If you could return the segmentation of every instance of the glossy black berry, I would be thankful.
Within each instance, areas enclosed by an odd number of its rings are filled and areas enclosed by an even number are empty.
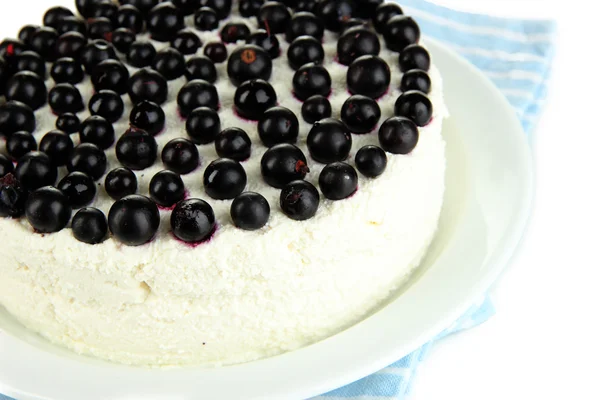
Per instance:
[[[111,90],[100,90],[91,97],[88,107],[91,115],[97,115],[102,117],[113,124],[120,119],[124,111],[124,103],[119,94]]]
[[[243,167],[239,162],[229,159],[220,158],[210,163],[205,170],[203,180],[205,191],[211,198],[219,200],[232,199],[242,193],[246,185],[247,181],[246,173]]]
[[[79,133],[80,143],[90,143],[94,144],[100,148],[105,150],[112,146],[115,140],[115,133],[113,125],[103,117],[99,115],[92,115],[82,122],[80,128]]]
[[[67,169],[71,172],[77,171],[85,173],[92,179],[97,180],[101,178],[106,171],[107,165],[107,160],[105,152],[93,143],[82,143],[76,146],[71,154],[67,163]]]
[[[179,51],[170,47],[162,50],[157,53],[152,63],[153,69],[159,72],[166,80],[173,80],[179,78],[185,73],[185,58]]]
[[[327,29],[336,32],[340,31],[345,20],[352,18],[355,14],[355,10],[356,6],[354,0],[323,0],[317,3],[317,10],[316,14],[322,19]]]
[[[212,9],[216,12],[219,19],[224,19],[228,17],[231,11],[232,5],[232,0],[201,0],[201,7],[208,7]]]
[[[74,113],[81,112],[84,108],[83,100],[80,92],[75,86],[69,83],[59,83],[49,91],[48,100],[49,104],[55,114]]]
[[[347,71],[347,87],[351,94],[361,94],[376,99],[380,97],[386,93],[389,87],[391,76],[390,68],[384,60],[377,56],[367,55],[355,59],[350,65]]]
[[[357,27],[346,30],[339,38],[337,44],[337,51],[338,61],[342,64],[349,65],[357,58],[364,55],[378,55],[380,51],[380,45],[378,37],[375,33],[368,29],[360,27]]]
[[[20,158],[16,167],[14,174],[26,190],[32,191],[41,187],[54,185],[56,182],[58,174],[57,168],[52,162],[47,154],[33,151]]]
[[[183,30],[179,32],[171,42],[171,47],[172,47],[184,55],[190,55],[195,54],[202,45],[200,38],[193,32],[189,30]]]
[[[417,43],[420,38],[420,29],[417,23],[410,17],[402,15],[397,15],[392,17],[387,22],[383,34],[387,48],[393,51],[400,52],[409,45]]]
[[[253,45],[245,45],[239,47],[231,53],[228,61],[227,70],[229,78],[234,85],[238,86],[244,82],[249,80],[256,79],[269,80],[272,72],[272,60],[268,53],[261,47]]]
[[[141,68],[146,67],[151,65],[157,53],[156,49],[150,42],[142,41],[137,41],[132,43],[127,53],[127,60],[129,64],[137,68]]]
[[[90,39],[103,39],[109,41],[112,39],[112,32],[114,28],[113,22],[107,18],[101,17],[89,19],[88,26],[88,35]]]
[[[31,39],[33,35],[33,34],[41,27],[37,25],[33,25],[29,24],[31,25],[26,25],[22,27],[19,31],[18,35],[18,39],[27,46],[29,46],[30,42]]]
[[[58,130],[53,130],[46,133],[42,138],[39,145],[39,150],[48,155],[54,165],[59,166],[63,166],[67,164],[70,155],[74,147],[73,142],[69,134]]]
[[[276,105],[277,101],[277,96],[275,91],[269,83],[260,79],[246,81],[237,88],[234,97],[234,103],[235,111],[243,118],[254,120],[258,120],[266,110]]]
[[[167,170],[163,170],[154,175],[149,184],[149,191],[151,199],[159,205],[163,207],[170,207],[181,200],[185,197],[185,187],[181,178],[177,173]]]
[[[225,43],[235,43],[238,41],[245,41],[250,34],[250,30],[246,24],[242,22],[231,22],[224,25],[221,29],[220,34],[221,40]]]
[[[312,158],[317,161],[326,164],[338,161],[344,161],[348,156],[352,146],[352,137],[350,132],[343,122],[332,118],[328,118],[315,122],[308,135],[307,140],[307,146]]]
[[[157,143],[153,136],[141,129],[129,129],[118,139],[115,150],[117,158],[122,165],[133,170],[143,170],[153,165],[157,157]]]
[[[202,7],[195,13],[194,20],[194,24],[197,29],[201,31],[210,31],[218,28],[219,22],[219,18],[216,12],[212,9],[208,7]]]
[[[33,110],[27,105],[18,101],[8,101],[8,102],[0,105],[0,135],[9,136],[13,133],[19,131],[26,131],[32,133],[36,127],[36,119]]]
[[[37,150],[37,143],[35,139],[31,133],[24,131],[20,131],[12,134],[7,138],[6,143],[6,150],[9,156],[14,160],[18,160],[26,154],[32,151]]]
[[[409,154],[417,145],[419,136],[418,129],[415,123],[409,119],[404,117],[391,117],[382,124],[379,130],[379,141],[383,149],[388,152],[395,154]]]
[[[186,131],[192,141],[197,144],[207,144],[213,142],[217,135],[221,130],[220,117],[216,111],[207,107],[201,107],[193,110],[189,115],[186,121]]]
[[[369,27],[368,22],[362,19],[358,18],[351,18],[342,22],[342,26],[340,32],[341,34],[345,33],[348,29],[355,28],[367,28]]]
[[[46,100],[48,93],[43,79],[33,72],[27,71],[21,71],[23,72],[18,72],[9,79],[6,85],[5,95],[8,101],[15,100],[26,104],[34,110],[39,108],[46,104]]]
[[[127,28],[119,28],[112,32],[112,36],[110,41],[117,50],[122,53],[126,54],[130,51],[131,45],[136,41],[136,36],[134,32]]]
[[[251,152],[251,140],[245,131],[239,128],[231,127],[233,128],[226,128],[217,135],[215,139],[215,148],[219,157],[224,158],[228,158],[237,161],[243,161],[249,159]]]
[[[0,44],[0,56],[10,61],[13,57],[18,55],[25,51],[29,50],[28,46],[20,40],[14,39],[7,39],[9,38],[3,40]]]
[[[403,74],[402,79],[400,85],[400,91],[405,92],[415,90],[421,91],[426,94],[430,92],[431,88],[431,80],[427,72],[420,70],[409,70]]]
[[[228,54],[226,46],[221,42],[210,42],[205,45],[204,50],[204,55],[215,63],[221,63],[227,60],[227,54]]]
[[[294,95],[301,100],[305,100],[314,95],[318,95],[326,97],[330,94],[332,82],[330,75],[326,68],[320,64],[309,63],[300,67],[295,73],[293,77],[293,85]]]
[[[46,72],[46,68],[45,61],[36,53],[32,51],[26,51],[15,57],[14,67],[16,71],[30,71],[38,75],[40,78],[45,79]]]
[[[299,36],[310,36],[320,40],[322,39],[324,32],[324,27],[322,21],[319,19],[312,13],[304,11],[300,11],[295,13],[286,29],[286,41],[291,42]]]
[[[300,36],[294,39],[288,48],[287,52],[288,62],[291,68],[295,70],[308,63],[315,63],[320,64],[324,59],[324,50],[320,41],[310,36]]]
[[[166,119],[164,111],[158,104],[145,100],[134,106],[130,114],[130,122],[132,126],[144,130],[150,134],[155,135],[161,132],[164,128]]]
[[[28,195],[27,189],[23,187],[17,178],[11,173],[9,172],[0,178],[0,217],[4,218],[6,217],[17,218],[23,215],[25,211],[25,206]]]
[[[356,170],[351,166],[344,162],[335,162],[325,166],[319,176],[319,186],[325,198],[332,200],[341,200],[351,196],[352,194],[356,192],[358,185],[358,176]]]
[[[159,3],[159,0],[121,0],[120,3],[123,4],[128,4],[133,6],[140,10],[144,16],[147,15],[150,10]]]
[[[259,229],[266,225],[269,219],[270,213],[270,207],[268,201],[261,194],[253,192],[244,192],[235,198],[231,205],[230,212],[231,217],[235,226],[241,229],[251,231]]]
[[[75,133],[79,131],[81,124],[79,117],[75,114],[71,113],[64,113],[57,117],[55,125],[57,129],[68,134]]]
[[[318,2],[317,0],[298,0],[296,3],[296,8],[295,6],[296,11],[307,11],[316,14],[317,10]]]
[[[304,179],[309,170],[306,157],[299,148],[291,144],[284,143],[273,146],[265,152],[261,160],[261,173],[265,182],[271,186],[277,188],[282,188],[287,184],[293,181]]]
[[[265,111],[259,120],[257,127],[258,135],[265,146],[270,147],[282,143],[289,143],[294,144],[297,140],[299,132],[299,122],[297,117],[290,109],[283,107],[274,107]]]
[[[385,0],[362,0],[357,2],[356,14],[362,18],[368,20],[372,19],[375,15],[377,7],[382,4]]]
[[[72,218],[71,224],[73,235],[78,241],[89,244],[98,244],[104,241],[108,232],[108,225],[106,217],[102,211],[96,208],[87,207],[79,210]]]
[[[106,90],[110,90],[119,94],[125,94],[127,91],[127,85],[129,78],[129,73],[126,67],[119,60],[108,59],[98,64],[94,69],[91,76],[91,80],[96,91]]]
[[[87,38],[83,34],[76,32],[68,32],[63,34],[58,38],[55,46],[56,52],[58,58],[68,57],[76,59],[79,59],[81,55],[83,50],[87,43]]]
[[[399,56],[399,61],[400,71],[405,72],[413,69],[417,69],[425,71],[429,70],[431,61],[430,56],[427,50],[421,46],[415,44],[411,44],[403,49]]]
[[[341,110],[341,119],[351,132],[359,134],[367,133],[375,128],[381,116],[381,111],[377,102],[371,98],[361,95],[351,95],[344,103]]]
[[[181,175],[188,174],[197,168],[200,162],[199,152],[195,144],[190,140],[182,138],[176,138],[168,142],[163,148],[161,156],[163,163],[167,169]]]
[[[385,27],[390,18],[394,17],[394,16],[403,14],[402,9],[398,4],[394,3],[383,3],[378,6],[375,10],[375,14],[373,16],[373,25],[376,31],[380,33],[385,32]]]
[[[188,59],[186,63],[186,78],[190,81],[196,79],[201,79],[206,81],[210,83],[215,83],[217,79],[217,71],[214,63],[208,57],[202,56],[199,56]]]
[[[40,27],[37,31],[33,33],[29,45],[29,47],[47,61],[53,61],[56,57],[55,46],[59,35],[56,30],[50,27]]]
[[[394,109],[394,114],[397,116],[401,116],[409,118],[418,126],[426,126],[431,120],[433,112],[433,106],[430,100],[424,93],[417,91],[409,91],[401,94],[396,101]]]
[[[96,185],[92,179],[89,176],[82,172],[75,171],[70,173],[66,176],[58,183],[57,188],[63,192],[68,199],[70,204],[73,208],[80,208],[92,202],[96,194]]]
[[[280,207],[284,214],[294,220],[301,221],[311,219],[316,213],[319,206],[320,197],[317,189],[310,183],[303,180],[299,180],[288,183],[282,190],[280,196]]]
[[[272,59],[277,58],[280,54],[280,45],[276,35],[270,34],[266,31],[262,29],[260,29],[252,33],[251,33],[247,40],[247,44],[255,45],[264,49],[269,55]]]
[[[199,199],[189,199],[178,202],[171,214],[170,221],[172,232],[179,240],[190,243],[198,243],[210,238],[215,229],[215,215],[210,205],[204,201]]]
[[[136,33],[142,32],[144,25],[144,18],[140,10],[135,7],[131,5],[123,5],[118,8],[116,15],[116,26],[120,27],[127,28]]]
[[[291,15],[287,7],[282,3],[274,1],[268,1],[261,6],[257,15],[258,24],[261,28],[266,30],[273,34],[284,33],[288,27],[291,19]]]
[[[219,97],[215,86],[206,81],[200,80],[192,80],[185,84],[181,89],[177,97],[177,103],[182,116],[186,117],[195,109],[201,107],[208,107],[217,111],[219,107]]]
[[[157,205],[147,197],[139,195],[129,195],[115,202],[109,211],[108,220],[109,229],[115,238],[122,243],[129,246],[138,246],[146,243],[152,240],[158,230],[160,223],[160,214]]]
[[[239,12],[242,17],[248,18],[253,17],[257,15],[259,11],[261,6],[264,4],[264,0],[239,0]]]
[[[11,63],[8,62],[1,57],[0,58],[0,93],[4,93],[6,83],[13,73]]]
[[[136,193],[138,185],[136,175],[128,168],[119,167],[110,171],[105,178],[104,187],[108,195],[115,200],[118,200],[126,196]]]
[[[59,84],[62,83],[75,84],[79,83],[83,80],[84,76],[84,72],[81,64],[72,58],[68,57],[64,57],[59,59],[55,61],[51,68],[51,75],[55,82]]]
[[[136,104],[144,100],[151,101],[160,105],[166,101],[168,93],[168,89],[167,82],[161,74],[149,68],[143,68],[132,75],[129,80],[128,87],[128,92],[132,103]]]
[[[356,167],[360,173],[369,178],[374,178],[380,176],[385,171],[387,164],[387,157],[385,152],[381,147],[370,145],[368,145],[363,147],[356,153],[355,160]]]
[[[172,0],[172,2],[185,16],[193,14],[200,6],[201,2],[200,0]]]
[[[59,190],[50,186],[46,186],[33,191],[28,198],[25,207],[25,211],[26,217],[31,226],[39,233],[52,233],[60,231],[66,227],[71,217],[72,209],[66,196]]]
[[[83,49],[81,53],[81,61],[87,73],[91,73],[96,66],[101,62],[107,59],[117,59],[117,55],[113,46],[108,41],[97,39],[89,42]]]
[[[0,178],[1,178],[8,174],[13,172],[14,170],[14,165],[12,161],[4,155],[0,153]]]
[[[321,95],[313,95],[304,101],[301,109],[303,120],[310,124],[313,124],[317,121],[327,118],[331,117],[332,113],[332,109],[329,100],[325,97]]]
[[[100,3],[104,2],[106,0],[75,0],[76,7],[80,15],[81,15],[85,18],[89,18],[92,17],[95,10],[95,7]]]
[[[118,4],[112,1],[101,1],[92,7],[92,18],[106,18],[114,22],[116,18],[118,10]]]
[[[184,26],[183,14],[170,2],[166,2],[159,4],[150,10],[146,20],[147,24],[147,28],[151,35],[151,38],[157,41],[163,42],[167,42],[173,39],[176,35]]]
[[[84,36],[88,36],[88,28],[87,23],[83,20],[79,18],[74,16],[69,16],[71,17],[66,17],[59,22],[55,27],[60,39],[60,36],[68,32],[78,32]]]

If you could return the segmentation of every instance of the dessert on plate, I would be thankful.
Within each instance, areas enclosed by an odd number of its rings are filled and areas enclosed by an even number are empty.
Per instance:
[[[42,25],[25,25],[15,38],[0,42],[0,136],[0,304],[29,329],[76,352],[126,364],[152,366],[236,364],[279,354],[319,341],[361,321],[398,289],[420,262],[436,232],[444,194],[445,158],[441,123],[446,116],[441,77],[422,42],[418,24],[396,4],[373,0],[302,0],[298,1],[226,0],[76,0],[76,11],[56,6],[45,12]]]

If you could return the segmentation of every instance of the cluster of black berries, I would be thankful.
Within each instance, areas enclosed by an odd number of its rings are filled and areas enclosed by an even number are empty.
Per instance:
[[[231,12],[232,0],[120,0],[75,0],[80,17],[64,7],[51,7],[43,17],[43,26],[28,25],[19,30],[18,39],[5,39],[0,45],[0,91],[7,99],[0,107],[0,134],[6,138],[6,155],[0,154],[0,217],[26,217],[36,232],[49,233],[63,230],[70,221],[75,238],[92,245],[106,240],[109,230],[116,239],[128,245],[140,245],[153,239],[160,225],[159,207],[171,208],[171,226],[174,236],[187,243],[207,240],[215,230],[215,216],[209,204],[199,199],[187,199],[181,175],[194,171],[201,164],[197,145],[213,143],[219,157],[207,166],[203,179],[206,195],[219,200],[232,199],[231,216],[236,227],[248,230],[261,229],[268,221],[271,207],[261,194],[244,191],[248,180],[241,162],[251,156],[250,136],[239,128],[220,129],[216,63],[227,62],[227,75],[236,89],[233,106],[240,117],[258,121],[257,130],[262,143],[269,148],[261,159],[261,173],[266,183],[281,190],[280,208],[291,219],[304,220],[315,215],[321,198],[318,190],[304,179],[309,170],[307,158],[296,144],[300,126],[296,115],[288,109],[277,106],[277,94],[269,82],[273,59],[281,56],[278,34],[290,43],[286,56],[290,67],[295,70],[293,81],[294,96],[303,101],[302,118],[313,125],[306,142],[313,161],[326,164],[319,177],[319,186],[324,197],[334,200],[346,199],[357,190],[358,174],[347,161],[352,145],[352,134],[366,134],[376,127],[382,114],[376,100],[390,89],[390,67],[378,56],[381,47],[377,33],[382,35],[388,48],[399,53],[399,67],[404,73],[393,117],[385,121],[379,129],[380,146],[363,146],[355,156],[356,167],[367,178],[382,175],[387,163],[386,153],[407,154],[417,145],[418,127],[428,124],[431,118],[429,55],[418,43],[420,37],[419,26],[395,4],[374,0],[311,0],[294,3],[256,0],[240,0],[239,11],[242,16],[256,19],[261,29],[254,32],[244,23],[225,23],[220,30],[221,42],[203,43],[193,31],[185,28],[184,16],[194,14],[194,24],[197,30],[215,30]],[[168,81],[184,76],[189,80],[177,94],[178,109],[186,121],[187,138],[172,139],[162,150],[161,157],[166,168],[151,179],[148,197],[137,195],[137,179],[134,171],[151,167],[159,156],[155,136],[164,129],[166,117],[161,106],[168,97]],[[327,98],[331,90],[331,77],[323,65],[324,51],[321,42],[325,29],[339,32],[337,61],[348,66],[347,83],[351,95],[341,108],[342,121],[331,118],[331,106]],[[113,147],[122,166],[107,173],[103,188],[115,200],[106,219],[104,212],[88,206],[96,196],[97,182],[107,171],[106,150]],[[46,133],[38,143],[32,134],[36,128],[35,111],[47,103],[57,116],[56,129]],[[87,104],[91,117],[81,121],[76,114],[87,107],[77,86],[88,74],[96,91]],[[124,94],[128,94],[134,106],[129,117],[132,126],[118,138],[112,125],[124,115]],[[158,51],[151,42],[137,39],[141,32],[148,32],[154,41],[169,42],[171,47]],[[246,41],[229,55],[225,43],[232,43]],[[59,167],[65,166],[69,173],[57,183]],[[121,59],[139,70],[131,75]],[[71,135],[78,134],[80,145],[74,146]],[[50,76],[55,85],[48,90],[46,76]]]

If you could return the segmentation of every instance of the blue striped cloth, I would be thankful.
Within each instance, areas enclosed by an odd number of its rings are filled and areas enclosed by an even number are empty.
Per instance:
[[[488,75],[509,100],[523,124],[524,130],[530,136],[538,119],[547,89],[547,81],[554,49],[555,24],[551,21],[507,19],[456,11],[421,0],[399,0],[406,14],[415,17],[423,33],[440,41],[460,54]],[[478,302],[462,317],[431,341],[409,355],[386,368],[356,382],[312,399],[317,400],[362,400],[405,399],[409,392],[411,383],[417,368],[434,342],[448,335],[475,326],[485,321],[494,314],[494,308],[488,297]],[[0,400],[14,400],[7,397],[0,394]]]
[[[531,137],[544,103],[551,63],[554,53],[554,38],[556,27],[554,21],[511,19],[461,12],[420,0],[398,0],[405,14],[413,16],[419,24],[423,34],[436,39],[454,50],[480,69],[493,81],[515,109],[527,135]],[[311,400],[400,400],[408,397],[415,373],[431,346],[438,340],[453,333],[473,327],[489,319],[494,313],[494,307],[487,296],[475,304],[462,317],[424,346],[386,368],[356,382],[317,397]]]

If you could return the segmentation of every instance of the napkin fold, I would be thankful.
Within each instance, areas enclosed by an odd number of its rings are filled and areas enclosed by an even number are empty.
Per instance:
[[[556,26],[553,21],[539,20],[509,19],[457,11],[422,0],[399,0],[404,13],[415,18],[423,34],[438,40],[465,58],[485,73],[508,99],[521,121],[527,135],[531,137],[543,106],[547,88],[547,82],[554,50],[554,37]],[[311,400],[404,400],[409,395],[411,383],[418,367],[422,362],[431,346],[437,341],[448,335],[473,327],[489,319],[494,313],[494,307],[488,296],[477,302],[460,318],[431,341],[412,353],[380,371],[351,384],[314,398]],[[14,400],[1,394],[0,400]]]
[[[399,4],[406,15],[412,16],[418,23],[423,35],[436,39],[455,51],[485,73],[507,98],[522,123],[525,133],[531,138],[544,104],[552,59],[554,54],[556,25],[554,21],[503,18],[457,11],[422,0],[398,0]],[[491,299],[487,296],[474,304],[463,316],[425,345],[386,368],[351,384],[314,398],[311,400],[403,400],[409,397],[411,385],[417,369],[434,343],[446,336],[481,324],[494,315],[495,311]]]

